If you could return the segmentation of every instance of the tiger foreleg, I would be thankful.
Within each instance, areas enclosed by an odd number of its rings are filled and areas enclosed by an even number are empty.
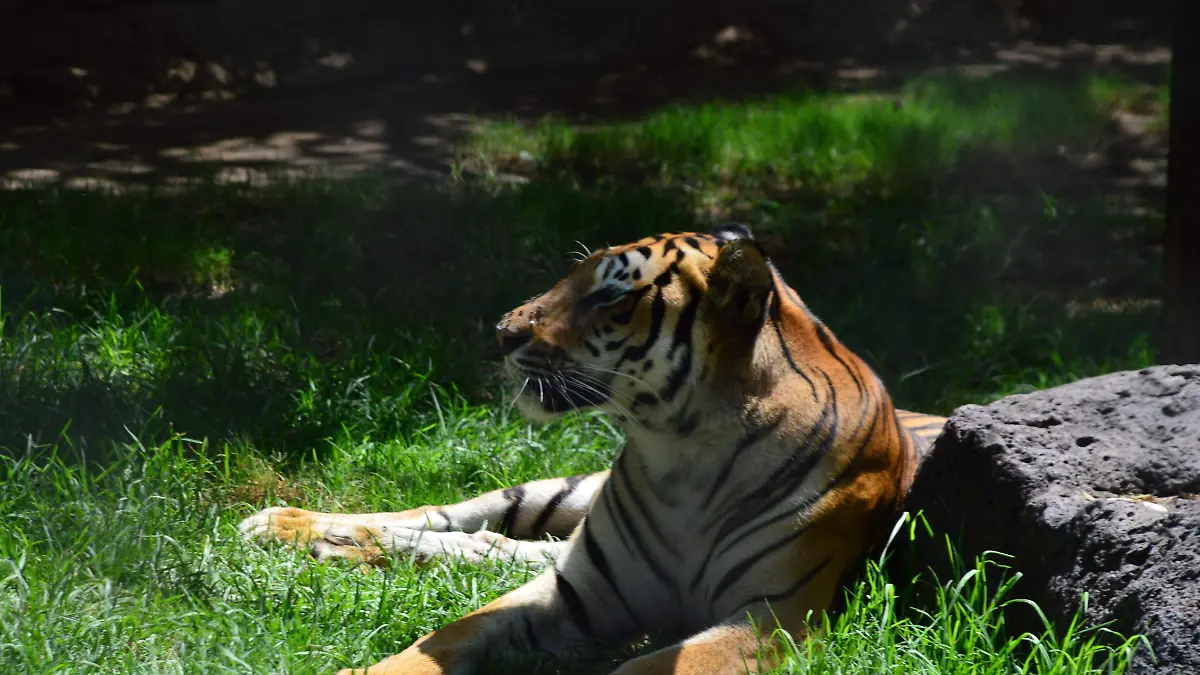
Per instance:
[[[425,563],[437,559],[456,559],[479,563],[485,559],[523,561],[537,568],[551,563],[565,545],[566,541],[521,541],[485,530],[468,533],[459,531],[446,532],[398,527],[393,522],[379,519],[373,524],[366,524],[375,513],[361,519],[349,514],[326,514],[303,511],[299,509],[281,509],[262,512],[242,522],[242,532],[248,538],[263,541],[274,539],[307,547],[311,555],[321,561],[340,559],[377,565],[387,563],[396,558],[406,558],[417,563]],[[414,522],[408,519],[395,521],[405,524]]]
[[[574,646],[587,646],[588,640],[571,620],[563,599],[558,590],[554,573],[546,572],[522,586],[458,620],[419,639],[402,652],[364,669],[347,669],[339,671],[337,675],[463,675],[474,672],[490,672],[481,666],[528,653],[532,650],[550,653],[560,653]]]
[[[310,547],[310,552],[319,559],[344,558],[360,562],[382,563],[394,555],[410,555],[422,562],[439,557],[459,557],[476,562],[487,557],[523,560],[539,566],[556,556],[562,545],[554,541],[517,541],[551,535],[565,538],[580,521],[607,477],[607,471],[585,476],[542,480],[487,493],[463,502],[442,506],[428,506],[401,512],[358,514],[314,512],[292,507],[267,508],[243,520],[239,527],[245,538],[262,542],[277,541]]]
[[[437,559],[454,559],[476,563],[491,559],[499,561],[513,560],[527,563],[534,567],[542,567],[553,562],[567,542],[563,541],[530,541],[516,540],[483,529],[473,533],[394,529],[384,525],[375,527],[332,528],[325,536],[309,543],[311,555],[321,561],[339,558],[380,564],[394,557],[408,558],[417,563],[425,563]]]
[[[400,512],[354,514],[314,512],[292,507],[275,507],[264,509],[242,521],[239,529],[247,539],[304,544],[322,537],[329,528],[340,526],[386,527],[395,530],[428,530],[438,532],[490,530],[518,539],[535,539],[547,534],[565,538],[580,521],[607,477],[608,471],[591,475],[541,480],[490,492],[466,501],[442,506],[426,506]]]

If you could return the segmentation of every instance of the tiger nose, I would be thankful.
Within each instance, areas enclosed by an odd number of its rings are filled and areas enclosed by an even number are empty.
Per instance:
[[[510,354],[528,342],[532,339],[532,332],[529,328],[512,321],[507,316],[496,325],[497,338],[504,355]]]

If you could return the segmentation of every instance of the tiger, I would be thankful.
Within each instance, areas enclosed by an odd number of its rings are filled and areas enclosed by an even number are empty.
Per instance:
[[[318,560],[348,559],[363,565],[404,555],[421,562],[443,557],[525,561],[536,568],[530,581],[366,669],[343,669],[337,675],[459,675],[488,670],[493,660],[539,653],[569,655],[586,649],[626,646],[652,635],[661,646],[622,662],[613,675],[731,675],[779,667],[784,639],[808,640],[857,566],[899,516],[919,459],[947,418],[896,409],[874,370],[834,337],[781,276],[747,226],[730,222],[713,231],[661,234],[588,254],[551,288],[504,315],[494,329],[520,411],[533,422],[549,421],[576,410],[597,409],[617,419],[626,441],[607,471],[538,481],[486,493],[464,502],[392,513],[328,514],[287,507],[266,508],[240,523],[247,540],[288,542],[307,547]]]

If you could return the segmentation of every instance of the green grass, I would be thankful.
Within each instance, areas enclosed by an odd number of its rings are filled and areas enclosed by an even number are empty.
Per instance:
[[[1009,76],[977,78],[939,76],[918,78],[896,91],[847,95],[804,92],[745,103],[725,103],[669,108],[637,121],[597,125],[587,128],[550,120],[531,128],[512,120],[488,124],[466,148],[466,157],[485,165],[537,163],[548,169],[578,170],[585,167],[613,175],[630,172],[665,181],[703,178],[736,181],[754,178],[787,185],[837,189],[862,183],[921,184],[955,170],[970,153],[995,152],[1026,154],[1091,141],[1114,110],[1155,105],[1153,88],[1116,77],[1056,80]]]
[[[1102,627],[1083,627],[1078,616],[1065,627],[1055,627],[1035,603],[1018,597],[1020,573],[1012,573],[1007,556],[992,552],[968,565],[958,557],[952,542],[944,541],[947,558],[945,568],[952,572],[951,578],[939,580],[926,570],[924,578],[899,588],[889,579],[887,559],[895,552],[889,551],[869,564],[861,581],[847,592],[845,609],[828,625],[824,639],[797,644],[783,636],[793,663],[783,673],[908,673],[928,675],[1123,673],[1134,653],[1145,644],[1137,637],[1127,639]],[[938,546],[922,517],[905,516],[892,535],[900,533],[907,520],[908,541],[894,540],[892,544]],[[1012,618],[1031,619],[1033,630],[1012,628]],[[916,586],[933,599],[924,603],[914,602]]]
[[[126,442],[107,458],[102,472],[81,469],[82,449],[65,447],[6,462],[0,472],[0,508],[6,517],[0,532],[0,672],[189,673],[329,673],[333,667],[373,661],[526,580],[529,572],[513,565],[471,566],[448,564],[420,570],[405,566],[367,576],[351,568],[321,567],[296,550],[264,550],[241,543],[233,525],[249,511],[246,503],[281,498],[326,509],[340,507],[387,510],[457,498],[478,489],[491,489],[519,477],[593,468],[604,462],[614,439],[602,425],[576,421],[531,437],[527,428],[490,409],[457,407],[447,398],[440,422],[413,442],[334,439],[332,452],[321,462],[299,462],[286,481],[277,476],[270,461],[242,444],[215,448],[179,435],[152,446]]]
[[[1155,360],[1160,213],[1108,197],[1056,163],[1057,146],[1093,143],[1110,111],[1159,96],[1113,80],[1059,81],[924,79],[895,94],[797,96],[666,110],[645,119],[585,129],[561,124],[489,126],[465,145],[458,180],[442,186],[397,186],[379,177],[104,194],[51,189],[0,193],[0,652],[0,672],[97,673],[315,672],[373,661],[528,578],[518,567],[445,565],[370,574],[314,564],[298,552],[243,546],[233,529],[239,519],[268,504],[286,503],[324,510],[389,510],[450,501],[523,480],[600,469],[621,443],[606,419],[590,414],[534,429],[501,403],[490,327],[505,309],[552,283],[567,267],[571,250],[739,217],[754,225],[786,277],[846,343],[870,360],[901,406],[935,412]],[[1001,620],[1003,599],[984,595],[983,569],[921,611],[905,603],[907,584],[869,569],[818,652],[793,664],[796,672],[876,673],[894,665],[929,673],[1103,673],[1105,658],[1125,658],[1085,635],[1058,630],[1024,637]],[[497,172],[521,172],[529,182],[495,181]]]

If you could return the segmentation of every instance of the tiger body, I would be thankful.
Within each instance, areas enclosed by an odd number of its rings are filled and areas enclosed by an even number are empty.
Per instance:
[[[715,232],[662,235],[592,253],[552,289],[508,313],[496,328],[508,370],[520,388],[516,402],[527,417],[542,421],[579,408],[600,408],[619,419],[628,440],[610,470],[589,475],[539,481],[488,493],[462,503],[387,514],[323,514],[287,508],[268,509],[242,522],[247,537],[306,543],[317,557],[374,561],[399,552],[420,558],[508,556],[546,567],[534,580],[364,671],[376,675],[456,675],[476,671],[491,658],[518,651],[564,652],[596,645],[617,645],[649,634],[673,644],[621,665],[617,673],[733,675],[775,662],[770,635],[778,627],[802,639],[810,619],[829,608],[841,583],[899,512],[920,455],[940,430],[944,418],[895,410],[878,377],[812,314],[776,272],[744,226],[728,226]]]

